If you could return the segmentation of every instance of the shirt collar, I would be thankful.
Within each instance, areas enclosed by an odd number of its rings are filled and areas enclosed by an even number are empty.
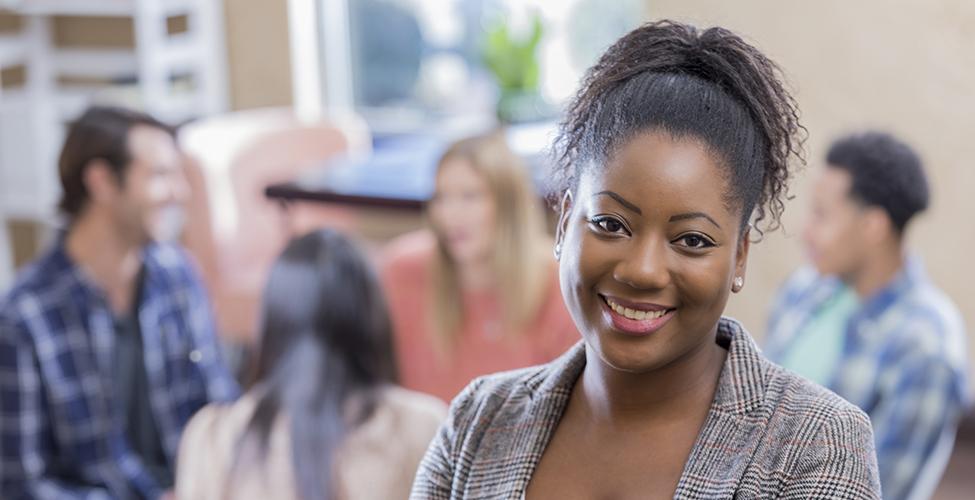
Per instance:
[[[865,300],[860,315],[868,318],[878,316],[912,290],[927,282],[927,276],[920,258],[914,255],[910,255],[906,258],[903,266],[891,282]]]
[[[67,252],[66,243],[66,232],[62,231],[58,235],[56,240],[42,266],[47,274],[65,280],[64,284],[82,294],[85,298],[104,301],[106,300],[104,293],[100,287],[87,276]],[[143,264],[142,262],[144,276],[141,286],[151,288],[155,283],[155,270],[157,266],[153,258],[152,245],[148,245],[142,252]]]

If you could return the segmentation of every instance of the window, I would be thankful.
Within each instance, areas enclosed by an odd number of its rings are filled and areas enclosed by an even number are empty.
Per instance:
[[[513,39],[530,34],[535,15],[541,19],[543,34],[538,50],[540,95],[555,111],[574,92],[584,71],[612,41],[641,22],[645,2],[641,0],[563,0],[292,0],[292,3],[315,2],[315,15],[320,16],[313,51],[324,55],[316,77],[323,81],[325,109],[349,108],[365,118],[375,133],[415,130],[432,124],[455,123],[473,124],[494,121],[499,92],[494,76],[483,63],[481,54],[488,32],[501,23],[506,24]],[[292,8],[292,22],[307,22],[303,15],[297,20]]]

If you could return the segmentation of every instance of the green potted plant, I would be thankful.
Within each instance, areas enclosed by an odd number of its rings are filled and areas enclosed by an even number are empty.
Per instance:
[[[551,110],[539,91],[540,71],[538,49],[544,30],[541,17],[534,13],[530,30],[525,37],[516,37],[503,19],[487,30],[482,49],[482,60],[485,66],[492,74],[499,88],[499,96],[496,108],[498,120],[504,124],[536,120],[547,117]]]

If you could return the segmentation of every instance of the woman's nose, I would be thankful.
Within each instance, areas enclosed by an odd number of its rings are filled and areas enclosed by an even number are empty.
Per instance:
[[[667,255],[667,242],[664,238],[652,237],[646,237],[639,240],[635,240],[633,245],[623,254],[614,271],[614,279],[637,289],[660,289],[666,287],[670,282],[670,273]]]

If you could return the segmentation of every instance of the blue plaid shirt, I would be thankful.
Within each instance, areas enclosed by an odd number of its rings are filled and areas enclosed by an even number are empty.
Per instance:
[[[968,406],[966,336],[962,318],[952,302],[929,281],[918,259],[913,256],[894,281],[864,302],[848,321],[838,368],[828,385],[830,389],[861,408],[870,416],[874,431],[884,499],[898,500],[907,497],[943,435],[953,436],[960,418]],[[843,288],[838,278],[821,276],[811,269],[803,269],[794,274],[783,288],[773,308],[766,337],[766,355],[773,361],[781,360],[793,345],[799,332],[822,304]]]
[[[115,332],[112,312],[103,294],[70,262],[61,242],[19,276],[12,288],[0,301],[0,497],[6,500],[29,498],[157,498],[162,491],[125,439],[125,414],[115,401],[112,363]],[[209,402],[233,399],[240,390],[221,362],[208,299],[184,252],[173,246],[151,245],[144,251],[144,279],[138,317],[144,344],[145,368],[152,391],[149,398],[166,457],[172,463],[176,455],[181,431],[193,414]]]

